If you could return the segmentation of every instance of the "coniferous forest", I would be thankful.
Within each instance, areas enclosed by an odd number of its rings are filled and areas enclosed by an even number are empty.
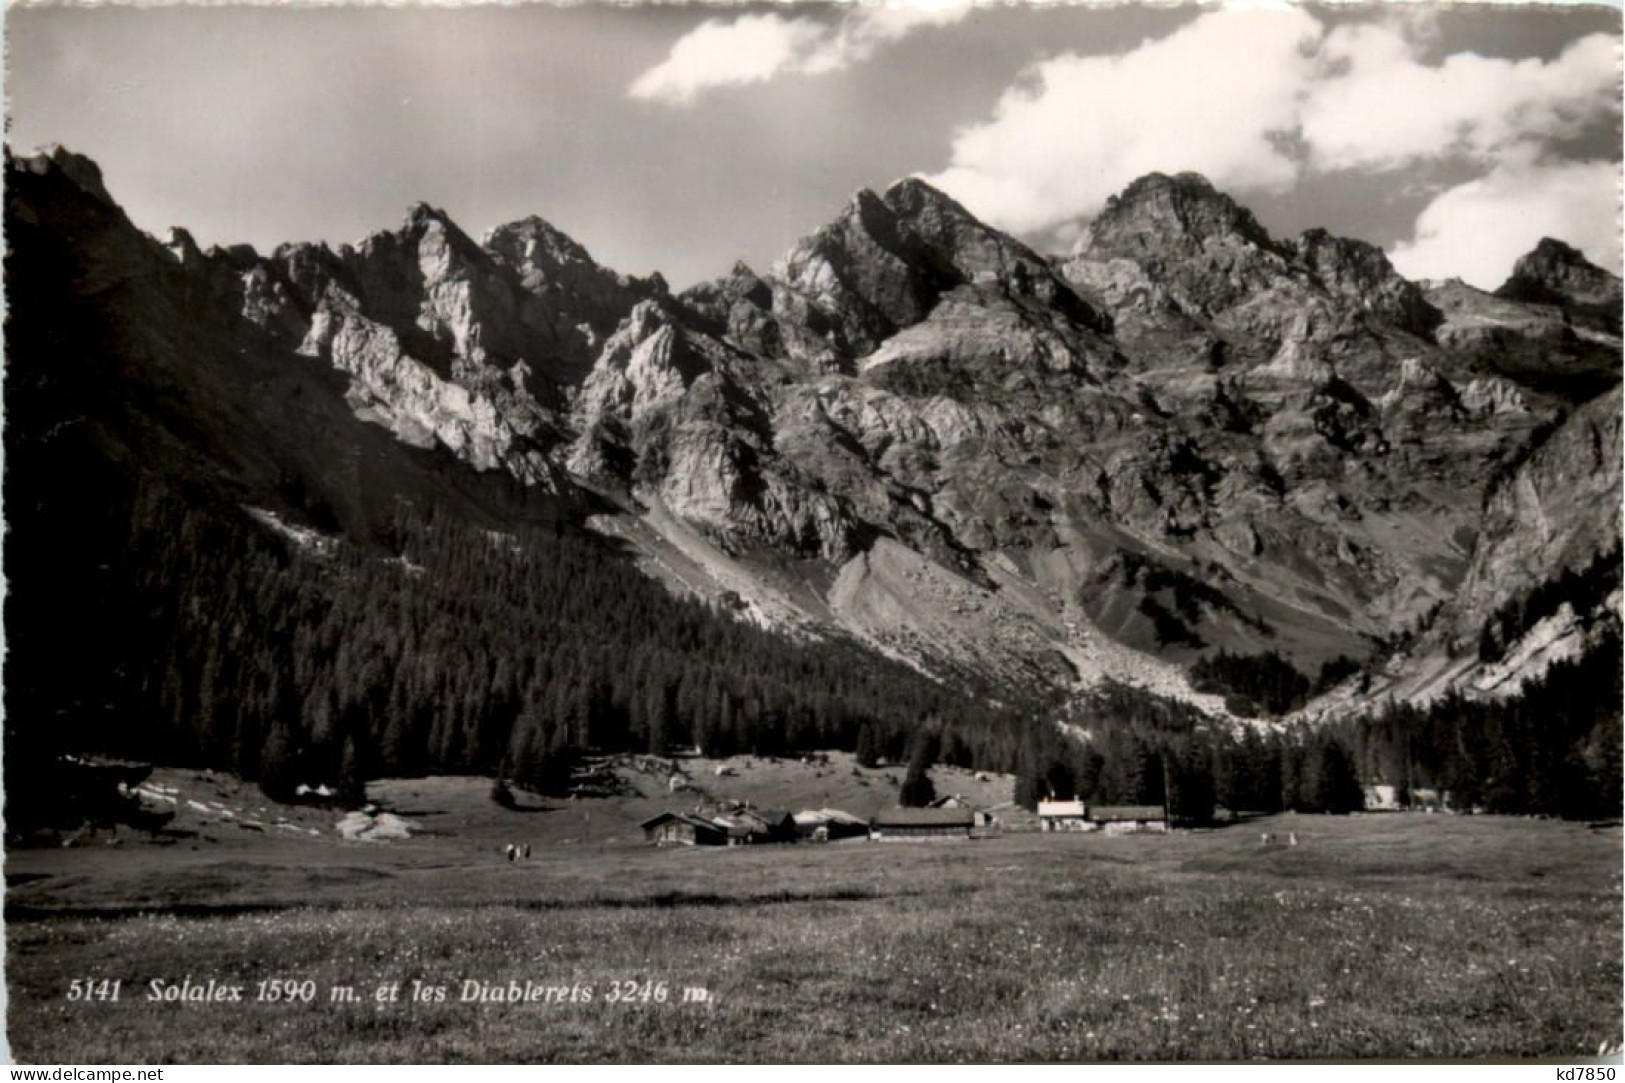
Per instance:
[[[698,601],[674,597],[609,545],[564,521],[499,533],[401,502],[372,545],[360,546],[307,531],[302,542],[235,509],[189,500],[160,481],[147,480],[133,494],[125,545],[103,534],[101,575],[67,585],[56,609],[72,625],[43,632],[9,661],[8,717],[55,717],[58,725],[8,734],[8,791],[25,795],[41,757],[91,752],[226,769],[255,780],[273,797],[290,797],[299,784],[333,783],[352,793],[365,777],[440,772],[494,773],[543,792],[562,792],[576,756],[588,750],[666,753],[687,745],[713,755],[866,747],[872,756],[902,758],[924,718],[939,736],[938,759],[1008,770],[1033,712],[959,695],[851,643],[788,639]]]
[[[1613,634],[1503,703],[1447,698],[1427,708],[1393,704],[1362,720],[1286,732],[1218,727],[1191,707],[1111,684],[1062,709],[1008,688],[950,689],[847,640],[787,639],[710,604],[673,596],[607,542],[558,515],[500,531],[404,498],[363,539],[316,530],[338,526],[334,513],[292,481],[279,494],[282,519],[299,530],[275,529],[217,491],[143,472],[113,480],[102,462],[76,464],[90,492],[8,480],[10,507],[36,507],[7,537],[11,581],[8,611],[28,615],[28,634],[11,641],[6,673],[8,822],[50,815],[53,761],[69,752],[230,769],[280,798],[324,781],[353,796],[368,777],[439,772],[491,773],[543,792],[561,792],[584,751],[788,754],[817,749],[851,749],[865,765],[884,759],[934,762],[1017,773],[1017,802],[1078,795],[1096,803],[1165,804],[1181,822],[1208,822],[1216,809],[1350,811],[1364,807],[1363,786],[1386,782],[1404,804],[1418,790],[1448,791],[1453,807],[1580,817],[1617,816],[1620,787],[1620,641]],[[1278,655],[1247,658],[1219,653],[1197,664],[1192,677],[1253,714],[1288,711],[1348,672],[1341,659],[1311,679]],[[1486,637],[1508,638],[1579,591],[1589,598],[1618,575],[1607,558],[1493,619]]]
[[[1426,708],[1393,704],[1362,720],[1285,733],[1216,727],[1191,706],[1110,685],[1063,710],[998,688],[965,697],[846,641],[792,641],[697,600],[674,597],[606,543],[561,520],[497,532],[404,501],[366,546],[303,529],[302,542],[235,508],[147,477],[133,487],[126,518],[103,509],[81,552],[54,552],[59,577],[18,583],[9,604],[34,604],[48,591],[56,604],[8,659],[8,718],[52,717],[50,727],[8,727],[7,784],[11,812],[26,817],[31,789],[52,777],[41,765],[64,753],[101,753],[231,770],[285,799],[301,784],[329,783],[353,796],[367,777],[444,772],[490,773],[542,792],[563,792],[576,759],[586,751],[788,754],[817,749],[853,749],[862,763],[908,759],[922,780],[929,761],[1017,773],[1017,803],[1076,796],[1107,804],[1165,804],[1178,822],[1210,822],[1216,808],[1345,812],[1364,808],[1364,785],[1392,784],[1401,805],[1422,789],[1448,792],[1453,807],[1591,818],[1617,814],[1620,788],[1620,643],[1616,634],[1503,703],[1450,698]],[[1282,659],[1220,656],[1201,664],[1198,680],[1273,712],[1292,708],[1334,675],[1313,682]]]
[[[1249,811],[1351,812],[1365,807],[1365,786],[1393,785],[1397,804],[1408,807],[1421,789],[1448,796],[1449,807],[1498,813],[1603,818],[1619,816],[1621,787],[1621,640],[1610,631],[1580,658],[1558,663],[1519,694],[1501,701],[1477,701],[1456,694],[1425,707],[1393,703],[1364,718],[1282,732],[1234,731],[1213,725],[1192,707],[1117,687],[1090,696],[1069,720],[1089,736],[1084,743],[1052,730],[1031,732],[1020,756],[1016,799],[1029,805],[1042,798],[1079,796],[1104,804],[1164,804],[1177,820],[1198,823],[1210,819],[1216,807]],[[1310,686],[1302,674],[1282,679],[1278,660],[1249,666],[1221,663],[1211,671],[1240,670],[1261,687]]]

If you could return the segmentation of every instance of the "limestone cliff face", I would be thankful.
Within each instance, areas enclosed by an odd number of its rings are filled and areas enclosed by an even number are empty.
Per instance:
[[[1495,608],[1566,570],[1580,570],[1589,560],[1618,546],[1620,538],[1621,478],[1620,465],[1625,452],[1621,437],[1621,395],[1619,387],[1580,406],[1511,471],[1496,480],[1488,491],[1473,557],[1446,616],[1451,630],[1460,637],[1475,635]]]
[[[1273,239],[1252,214],[1198,176],[1153,174],[1129,185],[1089,226],[1062,265],[1062,274],[1083,292],[1104,299],[1114,319],[1133,328],[1125,345],[1129,352],[1165,354],[1171,341],[1185,340],[1179,352],[1215,365],[1242,360],[1275,360],[1280,351],[1311,343],[1330,360],[1380,348],[1385,339],[1407,336],[1427,338],[1440,319],[1419,288],[1397,274],[1379,248],[1312,229],[1290,245]]]
[[[1533,442],[1526,455],[1497,474],[1488,485],[1469,560],[1457,588],[1400,647],[1367,674],[1305,709],[1309,718],[1363,714],[1373,700],[1428,702],[1453,693],[1492,698],[1516,694],[1527,682],[1542,677],[1555,662],[1576,658],[1610,631],[1618,633],[1622,617],[1619,566],[1622,438],[1619,387],[1581,405]],[[1508,634],[1502,626],[1486,655],[1486,629],[1499,626],[1498,614],[1527,611],[1530,597],[1565,576],[1591,580],[1576,596],[1549,601]]]
[[[428,205],[356,246],[284,245],[266,257],[244,248],[201,250],[182,229],[159,241],[140,236],[111,202],[93,165],[61,152],[12,163],[20,182],[8,219],[42,235],[72,234],[83,297],[120,297],[140,280],[162,283],[149,308],[195,310],[187,350],[215,358],[246,347],[329,389],[241,409],[212,368],[195,371],[221,431],[273,409],[281,419],[307,411],[467,466],[469,475],[576,501],[589,488],[641,518],[618,535],[706,549],[690,565],[726,569],[730,593],[753,574],[757,611],[796,613],[797,628],[839,628],[944,676],[994,668],[1007,680],[1133,679],[1179,691],[1178,666],[1209,650],[1282,651],[1310,669],[1338,653],[1366,657],[1379,642],[1433,620],[1429,649],[1460,671],[1477,622],[1516,592],[1616,544],[1619,473],[1619,332],[1603,315],[1619,283],[1565,247],[1545,242],[1495,295],[1455,283],[1411,284],[1372,246],[1314,230],[1289,243],[1272,238],[1251,213],[1195,175],[1147,176],[1113,199],[1066,258],[1047,260],[917,179],[859,194],[762,274],[744,265],[681,294],[598,267],[586,250],[540,218],[499,227],[478,243]],[[72,198],[44,199],[34,187],[61,182]],[[180,351],[142,347],[161,366]]]
[[[543,440],[550,432],[549,414],[540,408],[526,385],[521,364],[505,370],[460,356],[452,373],[442,374],[432,365],[413,356],[393,329],[364,315],[358,300],[331,283],[316,309],[298,352],[323,359],[352,380],[345,399],[361,418],[384,425],[405,443],[428,449],[440,444],[478,470],[502,469],[526,484],[542,484],[552,491],[561,490],[561,474],[545,452]],[[449,290],[437,299],[445,305],[437,315],[458,311],[457,293]],[[453,315],[448,324],[436,324],[452,336],[470,326]]]
[[[499,228],[478,245],[442,212],[423,204],[411,208],[401,227],[333,251],[324,245],[284,245],[267,260],[243,249],[197,253],[189,237],[172,236],[168,248],[183,266],[193,266],[248,319],[303,355],[320,358],[350,380],[345,399],[360,418],[384,426],[410,446],[444,448],[479,470],[502,471],[523,483],[559,493],[569,489],[560,456],[565,410],[607,337],[643,296],[664,295],[664,283],[631,279],[600,269],[581,246],[535,217]]]
[[[637,301],[666,294],[666,283],[657,275],[645,280],[619,274],[596,264],[586,249],[542,219],[533,216],[494,229],[483,239],[483,247],[499,265],[515,275],[526,300],[528,342],[542,341],[556,360],[562,382],[569,384],[582,378],[608,335],[613,332]]]
[[[8,299],[15,305],[8,346],[8,455],[28,460],[30,476],[49,477],[53,457],[87,487],[86,502],[127,500],[137,477],[155,478],[179,491],[270,509],[291,521],[318,521],[366,537],[386,525],[394,498],[446,503],[474,520],[526,522],[555,515],[575,499],[555,466],[528,457],[511,434],[482,444],[482,434],[500,433],[499,411],[403,356],[399,335],[358,314],[341,257],[319,246],[288,247],[268,259],[245,247],[201,250],[186,230],[172,229],[160,240],[141,234],[108,195],[93,164],[60,151],[40,157],[7,159]],[[308,337],[318,358],[296,352]]]
[[[768,402],[751,371],[760,361],[698,328],[695,313],[673,300],[642,301],[607,342],[579,395],[571,422],[579,435],[569,449],[569,469],[595,483],[624,489],[636,497],[660,501],[667,511],[701,527],[728,546],[755,545],[779,548],[798,555],[843,560],[850,554],[854,527],[838,498],[818,490],[775,450]]]
[[[1616,311],[1610,308],[1606,316],[1593,308],[1518,301],[1452,280],[1428,284],[1426,293],[1445,318],[1434,335],[1441,348],[1479,371],[1505,375],[1524,385],[1556,393],[1566,398],[1589,397],[1617,382],[1621,342]]]
[[[1102,331],[1106,321],[1053,272],[1047,261],[1018,242],[976,221],[963,207],[921,181],[905,179],[880,194],[861,190],[835,220],[794,246],[774,266],[771,277],[786,296],[774,300],[779,318],[827,328],[824,338],[837,354],[853,359],[867,355],[891,335],[925,320],[942,294],[960,287],[977,287],[1018,304],[1029,302],[1055,309],[1082,327]]]

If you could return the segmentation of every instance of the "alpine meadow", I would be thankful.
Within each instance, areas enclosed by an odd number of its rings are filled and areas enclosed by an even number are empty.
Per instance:
[[[1620,1056],[1622,965],[1621,336],[1619,10],[924,7],[794,4],[769,10],[597,4],[454,9],[12,9],[5,197],[5,791],[8,1041],[29,1063],[1577,1061]],[[613,271],[565,230],[571,213],[637,266]],[[195,207],[198,233],[157,222]]]

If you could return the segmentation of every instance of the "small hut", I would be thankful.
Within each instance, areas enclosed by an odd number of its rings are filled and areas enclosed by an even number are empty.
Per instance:
[[[1108,834],[1119,834],[1141,832],[1165,832],[1169,829],[1166,810],[1161,805],[1136,805],[1132,806],[1092,806],[1088,812],[1087,820]]]
[[[647,841],[658,846],[686,845],[691,846],[720,846],[728,843],[728,830],[714,822],[695,815],[667,811],[641,823]]]
[[[973,812],[967,808],[913,808],[899,807],[878,812],[871,822],[872,837],[881,841],[969,838],[974,822]]]

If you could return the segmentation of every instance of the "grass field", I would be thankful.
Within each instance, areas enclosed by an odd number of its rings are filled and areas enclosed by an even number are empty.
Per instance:
[[[14,851],[8,855],[9,1036],[15,1059],[34,1062],[215,1061],[1021,1061],[1591,1057],[1621,1039],[1621,832],[1536,820],[1434,816],[1280,817],[1222,830],[1120,838],[1022,833],[971,841],[654,851],[637,843],[633,824],[657,799],[624,798],[505,813],[484,801],[477,780],[426,780],[376,788],[425,830],[404,843],[346,843],[333,837],[220,829],[168,847],[139,843]],[[462,1002],[464,981],[592,989],[592,1001]],[[243,984],[246,1003],[155,1003],[145,999],[148,981]],[[314,1003],[255,1001],[259,981],[311,981]],[[68,1000],[73,978],[123,981],[118,1002]],[[533,860],[508,864],[499,851],[501,838],[536,838]],[[412,982],[447,990],[442,1002],[410,1002]],[[1296,832],[1298,847],[1261,844],[1260,831]],[[631,981],[648,999],[611,999]],[[401,1000],[379,1002],[378,989],[398,983]],[[335,985],[353,989],[356,1000],[332,1000]]]

